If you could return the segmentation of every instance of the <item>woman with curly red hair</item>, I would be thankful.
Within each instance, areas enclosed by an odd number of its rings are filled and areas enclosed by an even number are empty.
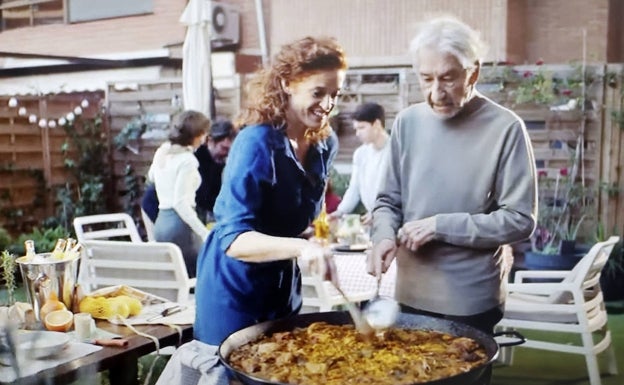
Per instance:
[[[241,129],[233,144],[224,170],[222,186],[214,208],[216,223],[198,257],[195,335],[198,340],[211,345],[218,345],[232,332],[259,322],[297,314],[302,304],[300,274],[296,259],[307,248],[320,246],[298,237],[319,213],[331,164],[337,152],[337,139],[328,122],[344,79],[347,66],[343,50],[334,39],[306,37],[282,47],[270,66],[260,71],[249,84],[247,105],[237,121]]]

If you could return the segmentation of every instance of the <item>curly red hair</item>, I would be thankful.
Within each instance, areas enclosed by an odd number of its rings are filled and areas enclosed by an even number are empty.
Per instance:
[[[299,80],[314,72],[329,70],[343,70],[347,68],[346,58],[342,48],[333,37],[306,37],[289,44],[284,45],[275,57],[271,65],[257,72],[247,85],[247,104],[237,119],[236,124],[241,128],[248,125],[263,123],[269,123],[278,129],[286,123],[286,110],[288,103],[288,96],[281,86],[283,80],[287,83]],[[305,138],[314,143],[329,136],[330,132],[329,122],[327,122],[318,130],[308,130]]]

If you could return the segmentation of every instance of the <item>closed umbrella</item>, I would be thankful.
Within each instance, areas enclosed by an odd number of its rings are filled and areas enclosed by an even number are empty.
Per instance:
[[[180,22],[188,26],[183,47],[183,63],[182,67],[183,95],[184,108],[199,111],[210,117],[211,91],[211,48],[210,44],[211,12],[210,2],[206,0],[190,0],[180,18]]]

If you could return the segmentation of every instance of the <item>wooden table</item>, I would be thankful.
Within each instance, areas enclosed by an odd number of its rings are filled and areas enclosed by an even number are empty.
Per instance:
[[[86,375],[92,375],[100,371],[109,370],[110,385],[138,385],[137,377],[138,373],[137,362],[139,357],[155,351],[156,347],[152,340],[138,335],[125,326],[112,324],[106,321],[98,321],[97,327],[120,336],[130,341],[126,347],[105,347],[98,351],[50,369],[39,372],[33,375],[21,378],[13,383],[21,385],[42,384],[67,384],[77,380]],[[166,325],[136,325],[135,329],[158,338],[161,348],[168,346],[175,346],[193,340],[193,325],[180,325],[182,332],[181,339],[177,330]]]

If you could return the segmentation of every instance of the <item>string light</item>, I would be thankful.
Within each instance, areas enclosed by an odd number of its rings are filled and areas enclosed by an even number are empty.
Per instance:
[[[27,108],[24,106],[19,106],[18,98],[14,97],[10,97],[7,103],[9,108],[14,108],[19,107],[17,114],[24,117],[28,115],[28,122],[32,124],[38,124],[39,127],[43,128],[47,127],[52,128],[59,126],[63,126],[74,121],[76,117],[82,115],[85,109],[90,106],[89,100],[85,98],[81,101],[79,106],[74,107],[73,110],[68,113],[63,117],[58,118],[58,120],[52,119],[48,120],[43,118],[39,118],[36,114],[28,114]],[[175,98],[179,99],[176,94]]]

